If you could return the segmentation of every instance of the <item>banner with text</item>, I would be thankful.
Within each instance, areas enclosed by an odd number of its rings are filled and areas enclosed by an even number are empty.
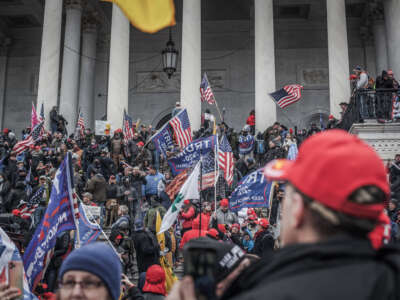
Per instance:
[[[269,207],[270,199],[272,195],[273,191],[272,186],[272,182],[268,182],[265,178],[263,174],[263,169],[259,169],[242,178],[238,185],[231,195],[229,202],[230,209],[235,212],[236,212],[245,207],[251,208]]]
[[[174,157],[168,160],[168,162],[174,176],[175,176],[186,169],[192,166],[200,160],[200,156],[208,154],[210,151],[214,150],[216,143],[217,136],[213,135],[206,138],[202,138],[195,140],[186,147],[178,154]]]

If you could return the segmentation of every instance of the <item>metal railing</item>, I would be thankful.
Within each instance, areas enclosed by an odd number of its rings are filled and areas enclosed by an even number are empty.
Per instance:
[[[337,126],[337,127],[348,131],[354,123],[360,123],[368,119],[375,119],[382,123],[394,120],[393,119],[393,105],[399,97],[400,89],[363,89],[359,90],[356,90],[351,97],[349,105],[344,113],[341,121]]]

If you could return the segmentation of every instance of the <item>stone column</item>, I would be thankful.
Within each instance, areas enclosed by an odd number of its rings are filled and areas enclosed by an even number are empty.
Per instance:
[[[400,77],[400,29],[399,31],[400,25],[400,1],[396,0],[384,0],[384,8],[386,31],[387,35],[388,55],[388,68],[393,70],[395,78],[399,79]]]
[[[187,109],[192,130],[199,130],[201,123],[201,105],[200,96],[201,70],[201,1],[197,0],[183,0],[182,38],[181,80],[181,96],[180,96],[182,107]]]
[[[255,102],[256,124],[256,131],[260,131],[263,132],[267,127],[272,125],[276,120],[276,104],[270,97],[268,94],[276,90],[275,71],[274,31],[273,16],[273,0],[254,0],[255,36]]]
[[[364,66],[371,77],[376,78],[376,58],[374,45],[371,33],[370,28],[369,26],[363,26],[363,24],[360,28],[360,36],[363,43],[364,51]]]
[[[68,134],[72,134],[75,129],[77,118],[78,88],[79,90],[79,74],[80,52],[81,30],[82,6],[81,0],[66,0],[66,18],[65,33],[63,55],[62,75],[60,97],[60,113],[68,122],[67,131],[68,129]]]
[[[80,74],[79,101],[79,107],[83,115],[85,121],[85,125],[93,129],[94,127],[93,115],[94,107],[94,90],[95,74],[97,42],[97,26],[96,21],[89,17],[85,17],[83,22],[82,43],[82,50]]]
[[[107,120],[110,121],[114,129],[122,127],[123,115],[124,109],[128,110],[129,90],[129,53],[130,31],[130,25],[129,21],[117,5],[113,4],[112,15],[111,40],[110,52],[109,75],[108,89],[107,110]]]
[[[387,70],[388,68],[388,57],[387,42],[385,24],[383,20],[384,19],[376,19],[373,24],[373,30],[375,49],[377,75],[381,74],[383,70]]]
[[[38,84],[37,107],[37,111],[40,112],[41,104],[44,103],[44,111],[46,123],[46,127],[49,128],[49,113],[53,106],[57,106],[58,101],[59,83],[60,54],[61,32],[63,0],[46,0],[45,4],[41,52],[39,76]]]
[[[6,91],[6,77],[7,73],[8,55],[8,48],[10,40],[6,39],[5,41],[0,41],[0,128],[3,128],[4,114],[5,93]]]
[[[340,119],[340,111],[339,102],[349,102],[350,98],[349,69],[348,41],[346,23],[345,0],[326,0],[327,10],[328,43],[329,67],[329,83],[330,105],[330,112],[335,118]]]

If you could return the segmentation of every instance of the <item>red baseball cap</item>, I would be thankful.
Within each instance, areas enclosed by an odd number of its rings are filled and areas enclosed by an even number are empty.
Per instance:
[[[186,205],[190,204],[190,200],[189,199],[185,199],[184,202],[185,206]]]
[[[287,180],[304,194],[316,201],[336,211],[361,218],[378,219],[384,207],[384,203],[374,204],[360,204],[348,201],[349,196],[358,188],[369,185],[377,186],[389,197],[390,191],[384,164],[373,148],[368,145],[357,137],[342,130],[329,130],[317,134],[304,141],[299,150],[296,161],[280,160],[273,161],[264,168],[264,174],[268,180]]]
[[[259,219],[256,223],[257,224],[264,228],[267,228],[269,225],[269,221],[267,219],[263,218]]]
[[[224,207],[228,207],[229,203],[228,199],[225,198],[220,201],[220,206]]]

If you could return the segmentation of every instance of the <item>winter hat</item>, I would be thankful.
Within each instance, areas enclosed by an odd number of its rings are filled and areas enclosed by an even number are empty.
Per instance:
[[[64,260],[59,273],[59,278],[61,279],[65,273],[72,270],[85,271],[95,275],[101,279],[107,288],[111,298],[115,300],[119,299],[120,294],[121,278],[122,273],[121,264],[115,252],[107,245],[103,243],[97,242],[82,247],[71,252],[68,257]]]
[[[245,257],[245,252],[238,246],[232,243],[223,242],[217,241],[208,237],[202,237],[195,239],[191,240],[184,246],[184,250],[188,248],[207,249],[211,249],[215,251],[217,264],[216,265],[215,276],[216,282],[220,282],[230,274],[240,263]]]
[[[152,265],[147,269],[146,274],[146,280],[143,288],[143,292],[147,292],[157,294],[166,295],[166,287],[165,282],[166,278],[164,269],[159,265]]]
[[[186,205],[190,204],[190,200],[189,199],[185,199],[184,202],[185,206]]]

